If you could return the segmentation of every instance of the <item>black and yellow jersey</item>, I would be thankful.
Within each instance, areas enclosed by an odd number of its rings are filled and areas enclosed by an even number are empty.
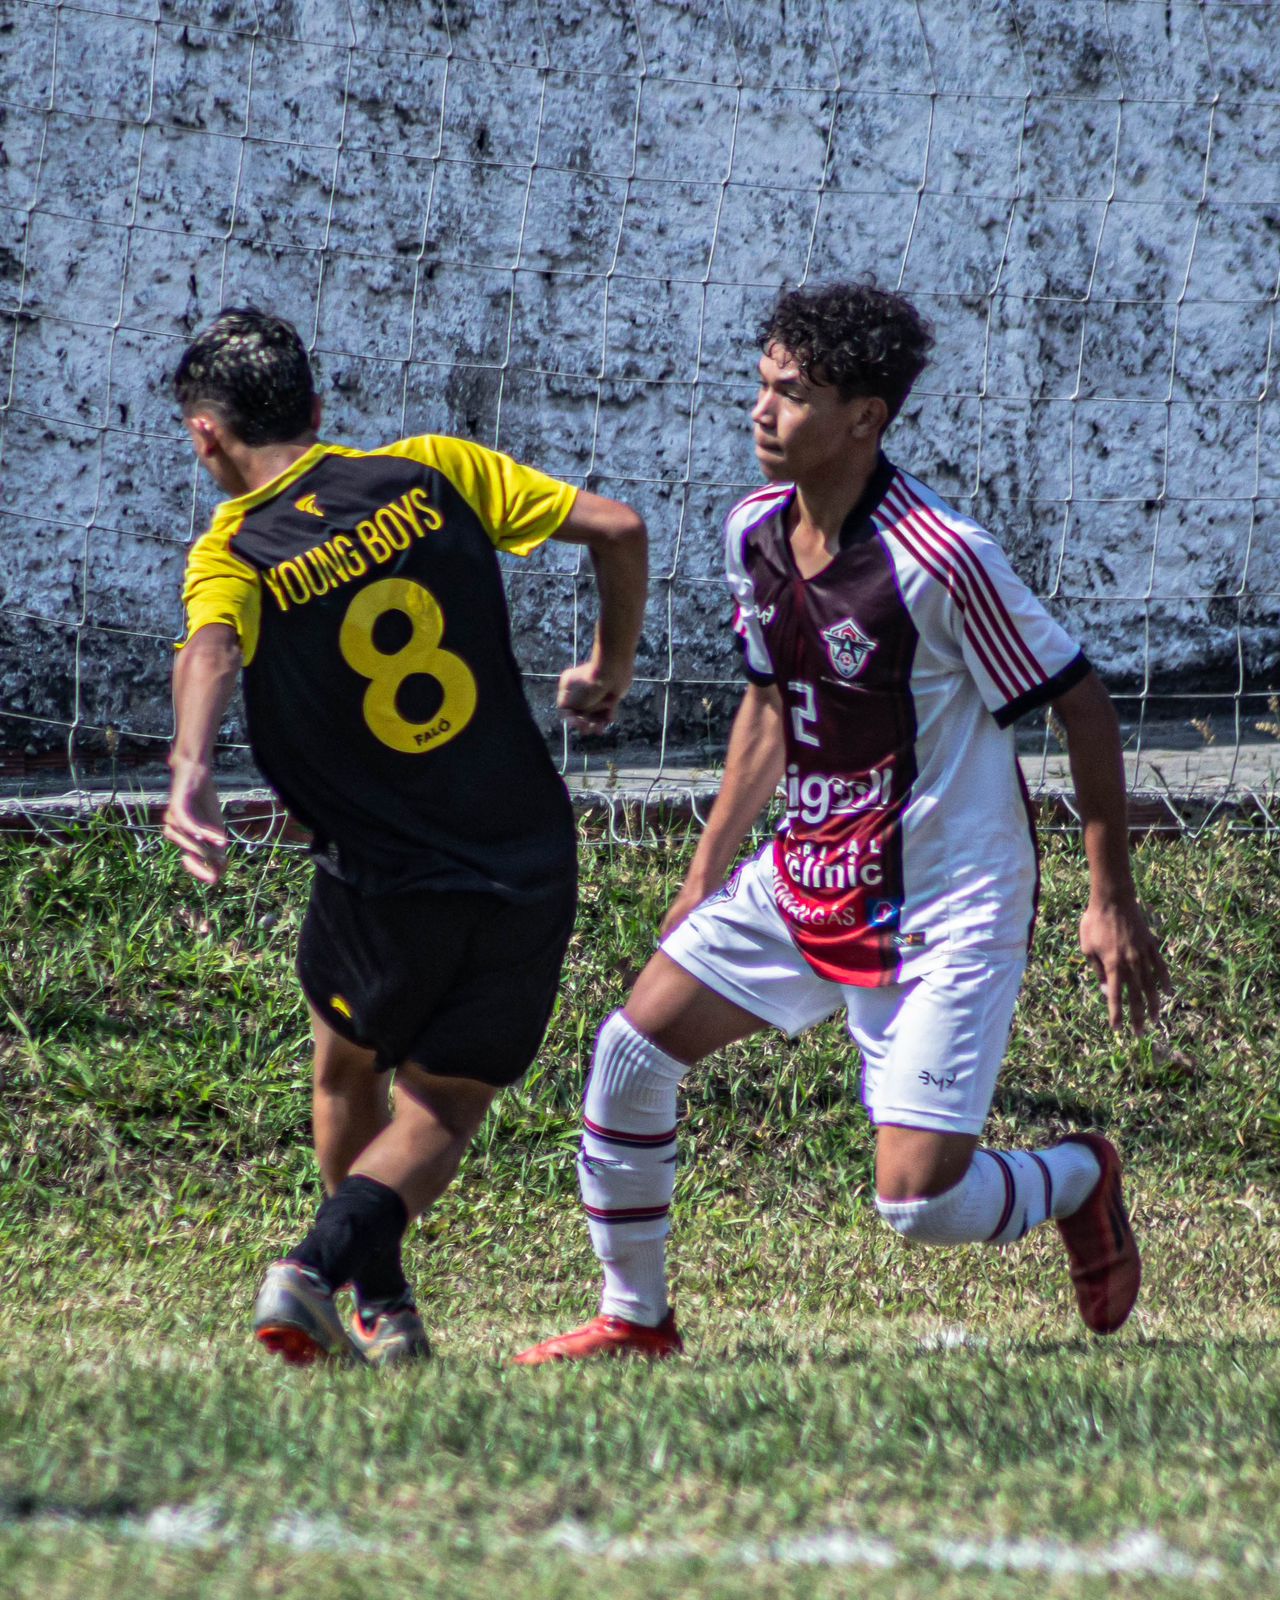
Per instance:
[[[370,894],[425,887],[489,891],[514,900],[533,897],[574,872],[575,842],[570,803],[525,700],[512,647],[497,550],[525,556],[556,531],[570,513],[577,490],[492,451],[455,438],[424,435],[366,453],[320,441],[262,489],[222,504],[189,556],[184,589],[187,639],[207,623],[228,623],[238,631],[244,660],[243,686],[251,748],[261,770],[293,814],[315,832],[317,856],[352,886]]]

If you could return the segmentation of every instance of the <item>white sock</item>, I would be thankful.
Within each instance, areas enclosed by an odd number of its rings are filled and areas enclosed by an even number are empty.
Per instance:
[[[923,1243],[985,1242],[1003,1244],[1015,1241],[1047,1219],[1071,1215],[1085,1200],[1101,1178],[1098,1160],[1084,1143],[1068,1142],[1037,1152],[1002,1152],[978,1150],[961,1182],[938,1196],[902,1201],[876,1200],[877,1212],[899,1233]]]
[[[605,1272],[601,1311],[652,1327],[662,1321],[668,1310],[665,1269],[665,1240],[676,1169],[676,1090],[687,1069],[639,1033],[620,1010],[609,1017],[598,1034],[584,1105],[584,1129],[578,1159],[579,1183],[593,1246]]]
[[[623,1250],[613,1257],[600,1259],[605,1279],[599,1308],[602,1314],[622,1317],[628,1321],[646,1326],[655,1326],[664,1319],[669,1309],[666,1282],[665,1253],[665,1237],[653,1239],[628,1240]]]

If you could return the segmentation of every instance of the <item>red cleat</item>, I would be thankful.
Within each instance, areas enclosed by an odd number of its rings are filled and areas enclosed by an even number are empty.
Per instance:
[[[665,1359],[683,1352],[683,1344],[675,1325],[674,1314],[671,1310],[655,1328],[639,1324],[612,1315],[598,1315],[583,1327],[549,1339],[523,1351],[513,1358],[515,1364],[531,1366],[558,1361],[575,1361],[601,1356],[638,1356],[654,1360]]]
[[[1101,1135],[1087,1133],[1067,1136],[1061,1143],[1078,1142],[1090,1148],[1101,1166],[1101,1179],[1081,1207],[1073,1214],[1056,1221],[1068,1254],[1080,1313],[1088,1329],[1098,1334],[1109,1334],[1122,1327],[1137,1299],[1141,1278],[1141,1264],[1138,1246],[1122,1199],[1120,1159],[1112,1143]]]

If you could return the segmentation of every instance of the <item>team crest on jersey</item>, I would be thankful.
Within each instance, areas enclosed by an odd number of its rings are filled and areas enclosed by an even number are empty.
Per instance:
[[[847,618],[822,631],[832,666],[842,679],[850,680],[859,675],[875,643],[861,631],[852,618]]]

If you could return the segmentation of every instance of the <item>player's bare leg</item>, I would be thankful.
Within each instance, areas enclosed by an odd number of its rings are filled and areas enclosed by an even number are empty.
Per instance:
[[[356,1159],[390,1124],[390,1073],[375,1070],[375,1054],[340,1036],[314,1007],[310,1007],[314,1043],[312,1113],[314,1146],[326,1192],[331,1194],[349,1174]]]
[[[429,1346],[400,1263],[401,1242],[407,1225],[438,1197],[455,1175],[462,1155],[497,1091],[490,1085],[431,1074],[408,1062],[397,1072],[394,1110],[385,1126],[362,1150],[321,1208],[307,1237],[269,1271],[255,1306],[254,1331],[268,1349],[303,1364],[321,1356],[357,1354],[380,1365],[428,1354]],[[358,1307],[348,1338],[333,1304],[333,1291],[350,1279],[356,1291]],[[360,1064],[345,1057],[354,1072]]]
[[[462,1157],[497,1091],[493,1086],[471,1080],[430,1074],[412,1063],[404,1063],[396,1074],[394,1109],[389,1124],[355,1161],[350,1180],[383,1197],[395,1197],[400,1209],[390,1204],[383,1216],[384,1233],[368,1242],[376,1265],[381,1250],[388,1273],[383,1286],[390,1291],[390,1253],[394,1239],[394,1268],[399,1268],[400,1244],[406,1224],[429,1208],[454,1178]],[[367,1256],[358,1273],[358,1309],[350,1324],[351,1342],[367,1361],[384,1365],[428,1355],[428,1339],[411,1297],[388,1292],[377,1298],[369,1289],[370,1269]]]
[[[331,1195],[348,1178],[353,1161],[390,1123],[389,1074],[376,1072],[374,1053],[340,1036],[316,1010],[310,1006],[313,1034],[313,1140],[326,1194]],[[332,1295],[345,1279],[330,1282],[302,1263],[287,1258],[271,1265],[257,1297],[253,1320],[255,1333],[264,1346],[293,1364],[309,1364],[320,1356],[350,1358],[351,1346]],[[407,1284],[399,1271],[389,1279],[402,1302],[411,1300]]]
[[[766,1025],[761,1019],[708,987],[659,949],[647,963],[622,1011],[634,1028],[663,1051],[689,1068],[723,1047],[761,1031]]]
[[[388,1127],[358,1156],[351,1175],[367,1177],[392,1189],[401,1197],[410,1220],[422,1214],[444,1191],[455,1176],[462,1157],[497,1092],[494,1086],[475,1080],[431,1074],[413,1063],[406,1063],[396,1072],[394,1113]]]
[[[666,1291],[665,1242],[675,1170],[676,1091],[688,1068],[719,1048],[761,1030],[762,1020],[710,989],[660,951],[649,961],[624,1009],[607,1019],[597,1039],[584,1109],[584,1132],[579,1161],[579,1179],[594,1248],[605,1273],[600,1313],[583,1327],[541,1343],[515,1357],[522,1366],[605,1355],[635,1354],[660,1359],[683,1349]]]
[[[977,1136],[890,1125],[883,1125],[877,1131],[876,1156],[876,1192],[882,1200],[898,1201],[935,1196],[948,1191],[961,1181],[970,1165],[978,1143]]]

